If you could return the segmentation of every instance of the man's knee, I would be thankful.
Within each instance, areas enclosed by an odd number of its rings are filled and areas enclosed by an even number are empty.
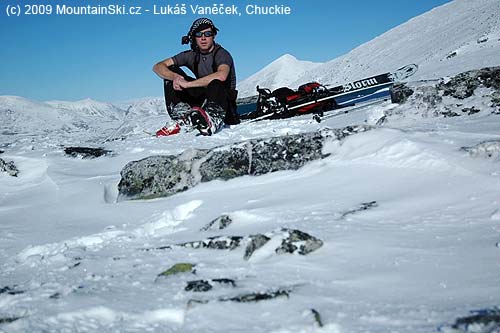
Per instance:
[[[224,88],[224,83],[218,79],[214,79],[208,84],[207,89],[219,89]]]
[[[175,65],[172,65],[168,67],[170,71],[171,71],[184,77],[188,77],[187,75],[179,66]]]

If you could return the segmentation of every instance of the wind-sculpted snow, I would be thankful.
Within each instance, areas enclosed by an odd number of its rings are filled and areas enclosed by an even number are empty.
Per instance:
[[[283,170],[297,170],[310,161],[321,159],[327,156],[323,151],[324,143],[335,140],[340,140],[349,135],[370,130],[370,126],[359,126],[340,129],[327,129],[317,132],[308,133],[248,141],[233,145],[220,147],[209,150],[189,150],[177,156],[153,156],[137,161],[131,162],[125,166],[121,173],[122,178],[118,186],[121,199],[147,199],[170,195],[184,191],[200,183],[219,179],[226,180],[247,175],[255,176]]]

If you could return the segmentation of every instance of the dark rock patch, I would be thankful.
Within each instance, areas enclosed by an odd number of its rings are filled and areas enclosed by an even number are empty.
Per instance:
[[[244,259],[248,261],[254,252],[263,246],[273,237],[280,237],[282,241],[279,247],[274,249],[275,253],[280,254],[286,253],[293,254],[306,255],[320,248],[324,244],[321,240],[302,231],[290,229],[282,229],[277,231],[269,233],[265,235],[261,234],[253,235],[245,237],[239,236],[220,236],[210,237],[204,240],[198,241],[187,242],[175,245],[167,245],[153,248],[157,250],[163,250],[172,249],[176,247],[199,249],[233,250],[247,243],[245,250]],[[166,275],[165,272],[159,275]]]
[[[236,287],[236,284],[234,280],[226,278],[221,278],[217,279],[213,279],[209,281],[205,280],[202,280],[188,281],[186,286],[185,289],[186,291],[201,292],[205,292],[210,291],[215,283],[222,285],[229,285],[232,287]]]
[[[320,248],[324,244],[321,240],[306,233],[298,230],[288,230],[284,229],[283,231],[288,235],[283,240],[280,247],[274,251],[279,254],[284,253],[291,253],[289,254],[297,253],[301,255],[306,255]]]
[[[212,221],[200,230],[201,231],[207,231],[213,228],[215,229],[222,230],[229,226],[233,221],[231,217],[229,215],[223,214]]]
[[[484,141],[470,147],[463,147],[459,150],[469,153],[470,157],[492,158],[500,161],[500,140],[492,140],[490,141]]]
[[[212,279],[212,283],[213,282],[220,284],[227,285],[231,285],[232,287],[236,287],[236,282],[234,280],[226,278],[219,278],[215,279]]]
[[[159,274],[158,273],[157,279],[171,276],[184,273],[190,273],[194,274],[196,273],[195,266],[194,264],[188,263],[177,263],[172,266],[168,269]]]
[[[452,328],[461,332],[487,333],[498,332],[500,329],[500,308],[496,307],[492,309],[488,309],[473,311],[471,311],[471,315],[469,316],[458,318],[452,326]]]
[[[487,36],[484,36],[477,39],[477,44],[479,44],[487,42],[489,40]]]
[[[278,298],[283,297],[289,298],[292,288],[280,288],[275,290],[271,290],[262,292],[253,292],[242,294],[237,296],[221,297],[215,300],[221,302],[226,302],[249,303],[254,303],[262,301],[270,300]],[[197,299],[192,299],[187,302],[187,307],[190,308],[198,304],[207,304],[212,301],[207,299],[203,300]]]
[[[479,112],[482,111],[474,106],[473,106],[469,108],[463,108],[462,111],[463,112],[467,114],[467,115],[471,115]]]
[[[0,325],[2,324],[6,324],[11,323],[18,320],[22,318],[23,317],[0,317]]]
[[[446,118],[457,117],[462,116],[456,112],[452,111],[444,111],[446,112],[442,112],[441,115],[442,115]]]
[[[192,168],[195,161],[199,160],[207,154],[207,150],[197,150],[195,151],[187,151],[178,156],[153,156],[127,164],[121,172],[122,177],[118,186],[120,195],[123,197],[134,199],[146,199],[167,196],[184,191],[194,186],[198,183],[195,179],[192,173]]]
[[[201,292],[206,292],[212,289],[213,287],[208,281],[204,280],[197,280],[193,281],[188,282],[186,287],[185,288],[186,291]]]
[[[244,237],[238,236],[214,236],[216,237],[211,237],[205,240],[199,241],[190,242],[179,244],[177,246],[194,248],[195,249],[206,248],[210,249],[225,250],[233,250],[239,246],[243,238]]]
[[[17,290],[14,285],[14,287],[4,286],[6,287],[0,288],[0,294],[4,294],[13,295],[23,294],[25,292],[21,290]]]
[[[455,117],[475,114],[485,109],[500,107],[500,67],[490,67],[481,69],[468,71],[457,75],[447,80],[441,80],[437,83],[432,83],[432,81],[422,81],[395,85],[391,91],[393,102],[406,105],[412,107],[398,108],[386,111],[386,116],[390,116],[396,114],[408,114],[413,113],[425,117],[435,117],[439,116],[450,117]],[[463,100],[471,97],[476,93],[476,99],[471,101],[478,104],[463,107]],[[490,90],[480,90],[481,94],[477,92],[477,88],[486,88]],[[491,113],[497,113],[494,109]]]
[[[311,309],[312,315],[313,313],[314,319],[315,321],[319,328],[324,326],[322,321],[320,313],[315,309]]]
[[[78,157],[87,159],[96,158],[112,154],[112,151],[103,149],[103,148],[80,147],[66,147],[65,149],[64,147],[64,152],[68,155],[72,157]]]
[[[128,163],[121,172],[122,177],[118,186],[120,199],[146,199],[172,195],[179,192],[184,191],[200,183],[219,179],[226,180],[245,175],[255,176],[282,170],[297,170],[309,162],[327,157],[322,151],[326,142],[342,139],[350,135],[367,131],[373,127],[367,126],[357,126],[340,129],[328,129],[316,132],[263,139],[250,140],[242,143],[220,147],[209,150],[189,150],[177,156],[152,156],[141,160]]]
[[[411,96],[414,92],[414,90],[413,90],[404,84],[395,84],[390,90],[391,102],[393,103],[402,104],[406,102],[409,96]]]
[[[270,239],[271,238],[261,234],[255,234],[257,235],[253,235],[249,236],[249,241],[247,246],[245,250],[244,259],[247,260],[250,258],[255,251],[265,245]]]
[[[348,210],[342,213],[341,214],[340,219],[342,219],[350,215],[367,210],[371,209],[372,208],[378,207],[378,203],[376,201],[372,201],[370,202],[362,203],[356,207]]]
[[[449,59],[453,58],[453,57],[457,56],[457,52],[454,51],[454,52],[449,53],[446,58]]]
[[[277,289],[279,290],[264,292],[257,292],[246,294],[241,295],[234,297],[224,298],[220,298],[219,301],[231,301],[240,303],[255,302],[259,302],[259,301],[275,299],[279,297],[284,297],[289,298],[290,289]]]
[[[51,299],[60,299],[62,295],[60,294],[62,293],[57,292],[48,297]]]
[[[437,87],[439,91],[442,90],[444,96],[451,96],[461,100],[472,96],[475,90],[481,85],[487,88],[493,88],[498,91],[500,88],[500,67],[492,67],[490,68],[484,68],[480,70],[474,70],[458,74],[449,81],[445,83],[439,83]]]
[[[19,171],[15,165],[13,161],[11,161],[7,162],[0,158],[0,172],[4,172],[8,174],[13,177],[17,177],[19,173]]]

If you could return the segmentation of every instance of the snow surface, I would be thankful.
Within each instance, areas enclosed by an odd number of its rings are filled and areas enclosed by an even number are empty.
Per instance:
[[[485,106],[475,115],[450,118],[432,118],[408,107],[384,102],[353,108],[353,112],[339,114],[318,124],[309,115],[283,120],[269,120],[229,127],[211,137],[196,136],[193,132],[155,139],[147,134],[167,121],[160,98],[111,104],[85,100],[78,103],[36,102],[13,96],[0,96],[0,158],[14,162],[20,171],[18,178],[0,172],[0,332],[242,332],[435,332],[472,310],[500,306],[500,161],[497,157],[474,156],[459,148],[499,139],[500,116],[484,102],[482,91],[463,102]],[[384,114],[396,110],[383,126],[328,145],[324,151],[332,155],[295,171],[282,171],[260,176],[205,183],[170,197],[151,200],[116,201],[120,171],[127,162],[156,154],[177,154],[192,147],[209,148],[250,139],[315,131],[325,127],[339,128],[364,123],[375,125]],[[212,236],[244,236],[272,232],[283,228],[298,229],[322,240],[325,245],[306,256],[273,253],[273,239],[248,261],[243,259],[245,249],[225,250],[176,248],[168,250],[153,250],[162,246],[202,240]],[[464,9],[456,14],[466,15],[466,6],[477,24],[483,11],[497,20],[500,11],[492,11],[497,1],[454,1],[400,27],[407,30],[409,25],[449,22],[444,8]],[[217,300],[255,292],[270,292],[285,288],[291,291],[288,296],[251,304]],[[64,154],[63,147],[77,145],[111,149],[115,154],[94,159],[72,158]],[[451,73],[462,69],[459,57],[441,61],[440,54],[420,67],[428,79],[436,77],[425,68],[434,68]],[[218,284],[208,292],[184,291],[187,281],[232,278],[237,286]],[[465,69],[481,67],[495,46],[478,48],[472,57],[464,58]],[[177,263],[193,263],[197,272],[165,277],[157,276]],[[223,230],[199,231],[222,213],[231,216],[233,223]],[[324,326],[319,328],[311,308],[320,313]],[[361,204],[376,201],[370,209],[357,211]],[[413,53],[395,62],[414,62]],[[460,37],[442,35],[443,41]],[[424,59],[427,43],[421,46]]]
[[[28,144],[21,134],[3,135],[2,159],[14,161],[21,172],[17,179],[0,173],[1,285],[24,293],[0,295],[0,318],[22,318],[0,327],[5,332],[36,331],[216,332],[220,331],[315,332],[431,332],[473,309],[499,305],[500,286],[499,243],[500,173],[497,160],[470,156],[459,148],[499,137],[500,116],[486,110],[465,118],[433,118],[394,116],[385,126],[332,143],[324,150],[332,156],[309,164],[299,170],[206,183],[171,197],[145,201],[116,201],[119,172],[126,162],[155,154],[175,154],[193,146],[207,148],[251,138],[275,136],[362,123],[374,124],[385,111],[400,107],[385,101],[330,118],[319,125],[308,116],[278,121],[272,120],[231,127],[210,138],[185,133],[169,138],[152,139],[140,130],[150,121],[158,124],[158,115],[115,122],[124,140],[109,141],[102,145],[116,154],[91,160],[70,158],[52,143],[66,144],[66,136],[54,130],[50,143],[41,135],[33,136]],[[151,248],[197,240],[217,235],[240,236],[271,232],[282,227],[298,229],[321,239],[325,245],[307,256],[275,254],[273,239],[248,261],[243,260],[243,250],[226,251],[186,249],[143,251]],[[280,289],[290,288],[290,297],[253,303],[217,302],[218,298]],[[234,279],[236,287],[221,285],[206,293],[183,291],[187,281],[218,278]],[[157,275],[179,262],[196,263],[196,273],[157,280]],[[225,230],[199,231],[220,214],[229,214],[234,222]],[[79,144],[96,146],[108,135],[97,133]],[[362,203],[376,201],[377,207],[349,214]],[[325,327],[317,328],[311,309],[319,311]],[[190,299],[205,300],[210,303],[191,305]],[[98,129],[102,123],[90,123]]]

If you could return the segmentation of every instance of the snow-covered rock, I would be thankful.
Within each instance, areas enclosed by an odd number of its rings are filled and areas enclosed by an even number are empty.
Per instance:
[[[415,115],[419,114],[424,117],[442,116],[449,117],[453,117],[465,115],[471,115],[483,111],[496,113],[500,112],[500,67],[492,67],[464,72],[450,78],[443,79],[436,82],[420,82],[397,85],[392,89],[393,102],[397,102],[406,106],[393,108],[385,115],[387,116],[405,113],[408,117],[407,105],[411,105],[411,113]]]
[[[200,183],[219,179],[226,180],[246,175],[259,175],[282,170],[295,170],[303,166],[308,162],[326,157],[323,151],[324,145],[333,140],[340,140],[349,135],[366,131],[371,128],[366,126],[360,126],[334,130],[326,129],[320,132],[283,136],[268,139],[252,140],[229,146],[218,147],[211,150],[191,149],[178,156],[152,156],[141,160],[128,163],[121,172],[122,178],[118,186],[121,199],[147,199],[171,195],[188,189]]]
[[[9,161],[7,162],[0,158],[0,172],[4,172],[13,177],[17,177],[19,172],[13,161]]]

